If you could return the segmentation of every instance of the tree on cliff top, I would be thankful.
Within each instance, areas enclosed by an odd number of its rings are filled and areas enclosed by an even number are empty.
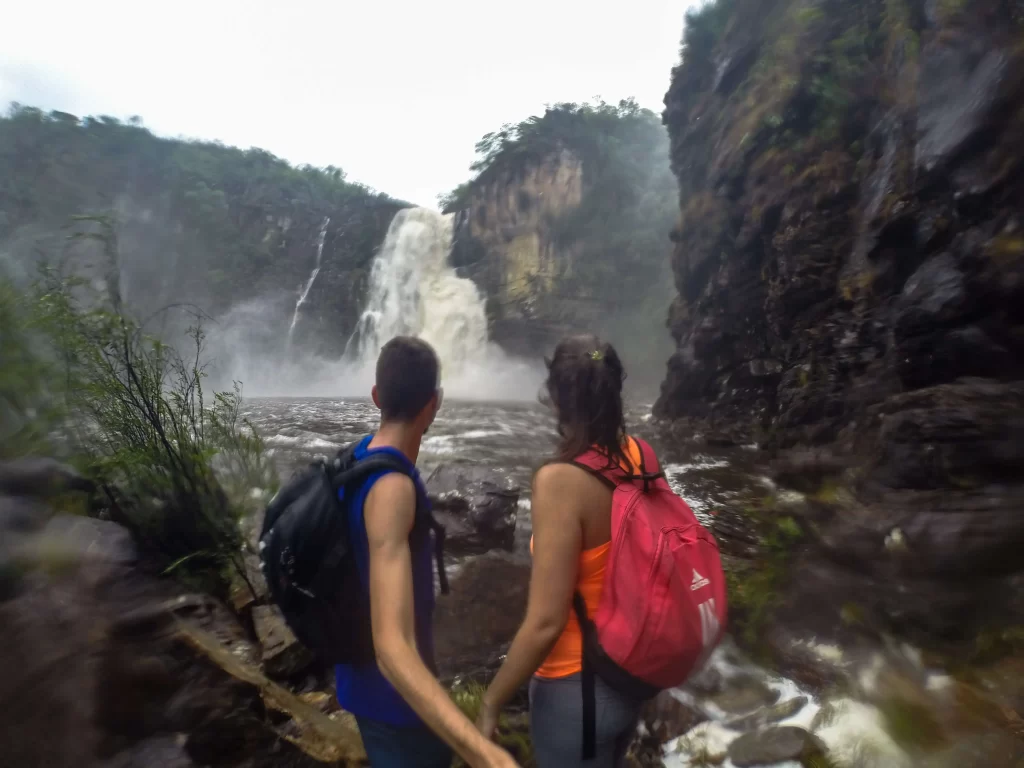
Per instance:
[[[451,192],[439,196],[438,201],[443,211],[448,212],[462,208],[472,189],[505,175],[513,178],[526,167],[541,162],[563,150],[571,151],[583,160],[585,174],[599,174],[607,162],[618,153],[646,145],[667,147],[658,116],[652,111],[642,108],[632,98],[622,100],[616,105],[600,101],[595,104],[562,102],[547,107],[543,115],[530,117],[517,124],[506,123],[500,130],[485,134],[474,146],[478,157],[469,168],[476,174],[472,180],[461,185]]]
[[[668,268],[669,234],[678,208],[677,187],[669,165],[668,135],[658,115],[627,98],[617,104],[561,103],[548,107],[544,113],[484,135],[475,147],[479,158],[470,166],[476,177],[438,199],[444,212],[469,208],[475,193],[494,183],[514,185],[528,169],[568,151],[582,163],[582,199],[576,208],[548,215],[543,225],[558,249],[578,254],[587,268],[572,272],[572,285],[560,285],[556,290],[604,307],[598,317],[580,316],[569,322],[602,333],[619,346],[639,350],[630,362],[659,372],[664,358],[668,356],[667,335],[658,337],[671,296],[672,279]]]

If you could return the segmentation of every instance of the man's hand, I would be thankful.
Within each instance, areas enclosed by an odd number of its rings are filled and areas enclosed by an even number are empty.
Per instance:
[[[477,727],[483,737],[489,740],[492,740],[498,724],[499,716],[499,712],[492,709],[482,704],[476,723]]]
[[[510,755],[485,738],[461,712],[425,665],[416,647],[412,565],[409,537],[415,521],[416,491],[411,479],[402,474],[390,473],[376,482],[368,495],[364,509],[364,517],[369,547],[371,617],[374,645],[380,670],[423,721],[473,768],[513,768],[517,765]]]
[[[473,764],[475,768],[479,766],[482,768],[520,768],[519,764],[515,762],[511,755],[503,749],[493,744],[490,744],[491,754],[486,757],[486,762]]]

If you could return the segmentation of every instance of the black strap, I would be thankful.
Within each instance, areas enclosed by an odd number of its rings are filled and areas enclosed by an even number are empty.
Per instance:
[[[449,594],[449,584],[444,563],[444,547],[446,532],[445,527],[435,520],[431,514],[430,519],[430,524],[434,534],[435,557],[439,580],[441,593],[445,595]]]
[[[581,677],[582,707],[582,750],[581,759],[585,761],[592,760],[596,755],[596,675],[586,649],[587,642],[583,642]],[[576,592],[573,599],[573,603],[582,634],[585,638],[593,629],[588,616],[585,601],[580,593]]]
[[[339,451],[333,463],[334,474],[332,479],[336,488],[363,481],[371,475],[384,471],[395,471],[412,478],[412,472],[408,464],[395,456],[384,454],[372,455],[360,460],[355,460],[354,448],[350,446]],[[449,594],[449,584],[445,570],[443,556],[446,533],[445,529],[433,516],[420,497],[420,491],[417,487],[417,518],[425,518],[429,526],[434,532],[434,551],[441,593],[445,595]]]
[[[611,490],[614,491],[616,487],[616,483],[606,476],[600,471],[587,466],[579,462],[573,461],[572,460],[571,465],[581,469],[599,480]]]

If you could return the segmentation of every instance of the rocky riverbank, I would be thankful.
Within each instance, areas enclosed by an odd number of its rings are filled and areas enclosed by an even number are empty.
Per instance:
[[[277,766],[356,765],[366,762],[354,721],[335,702],[332,677],[300,646],[268,599],[253,554],[246,557],[252,587],[238,582],[227,603],[186,588],[158,572],[123,527],[109,521],[54,511],[92,490],[91,483],[55,462],[31,460],[0,465],[0,572],[3,576],[0,620],[5,628],[0,696],[10,714],[3,728],[3,759],[17,766],[92,766],[108,768],[187,768],[194,766]],[[529,567],[505,555],[480,554],[468,560],[452,560],[452,594],[439,600],[437,641],[443,679],[454,685],[486,680],[496,667],[524,612]],[[438,470],[431,488],[463,531],[452,536],[453,551],[482,553],[511,546],[505,539],[515,528],[518,490],[499,477],[458,474],[460,491],[444,485],[448,472]],[[260,521],[252,519],[245,526],[250,549]]]
[[[690,15],[683,62],[674,72],[664,114],[681,195],[673,259],[678,294],[668,319],[677,344],[655,413],[688,439],[698,432],[719,443],[760,443],[780,458],[779,479],[798,478],[800,496],[786,509],[771,498],[756,524],[778,542],[778,519],[796,534],[778,621],[809,623],[817,633],[841,633],[844,611],[878,630],[934,645],[976,644],[990,631],[1012,632],[1022,624],[1020,547],[1024,544],[1021,477],[1024,449],[1021,289],[1024,284],[1022,109],[1024,19],[1016,3],[987,0],[975,3],[874,0],[863,3],[719,0]],[[821,448],[784,453],[797,446]]]

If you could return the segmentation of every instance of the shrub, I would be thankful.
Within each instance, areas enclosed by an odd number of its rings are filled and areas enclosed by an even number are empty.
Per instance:
[[[227,589],[230,569],[245,580],[239,519],[251,509],[250,488],[272,489],[276,482],[259,437],[240,414],[241,390],[208,394],[204,389],[204,335],[199,321],[188,331],[188,356],[149,334],[124,312],[117,290],[117,234],[110,219],[90,218],[93,229],[80,235],[100,242],[110,267],[105,295],[97,294],[80,280],[68,279],[47,268],[29,293],[30,327],[44,345],[40,363],[26,358],[12,375],[5,371],[1,391],[30,422],[33,410],[22,403],[40,371],[46,371],[59,383],[47,393],[51,413],[61,414],[56,426],[56,447],[100,486],[111,518],[128,527],[142,547],[155,555],[165,569],[197,587],[221,594]],[[21,433],[36,434],[51,426],[45,421],[34,428],[22,426]]]

